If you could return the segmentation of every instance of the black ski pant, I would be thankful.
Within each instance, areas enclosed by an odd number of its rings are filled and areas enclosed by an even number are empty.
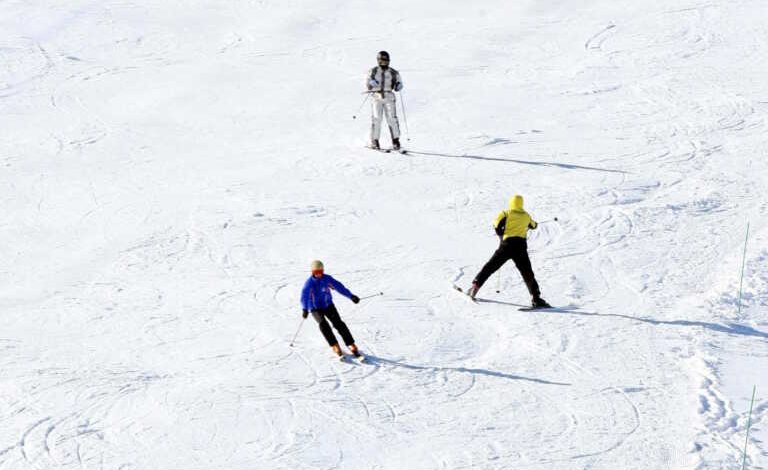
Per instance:
[[[339,344],[329,324],[328,320],[342,337],[345,344],[348,345],[354,344],[354,340],[348,328],[341,318],[335,306],[332,303],[329,307],[312,311],[313,318],[318,322],[320,330],[330,347],[336,344]]]
[[[534,275],[527,250],[527,239],[520,237],[509,237],[501,242],[499,247],[477,275],[474,280],[478,285],[478,287],[482,286],[491,275],[499,269],[509,260],[513,260],[517,268],[522,276],[530,294],[534,299],[538,299],[540,295],[539,287]]]

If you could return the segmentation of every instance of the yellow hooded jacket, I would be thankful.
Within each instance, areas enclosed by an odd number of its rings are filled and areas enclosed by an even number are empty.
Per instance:
[[[523,208],[523,196],[516,195],[511,198],[509,209],[501,211],[494,220],[494,226],[501,237],[503,241],[511,237],[516,237],[527,238],[528,229],[536,229],[538,224],[532,218]],[[499,226],[503,223],[503,235],[501,232],[502,227]]]

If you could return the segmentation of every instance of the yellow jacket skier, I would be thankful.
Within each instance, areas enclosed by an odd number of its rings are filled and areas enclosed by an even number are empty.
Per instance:
[[[532,307],[537,308],[551,307],[540,295],[540,290],[532,269],[527,250],[527,234],[529,229],[536,229],[538,224],[524,209],[523,205],[524,201],[522,195],[514,195],[510,200],[509,209],[501,211],[494,220],[494,226],[497,234],[502,239],[499,247],[477,275],[474,280],[468,294],[474,299],[480,288],[490,276],[500,268],[508,260],[512,259],[524,280],[532,298]]]

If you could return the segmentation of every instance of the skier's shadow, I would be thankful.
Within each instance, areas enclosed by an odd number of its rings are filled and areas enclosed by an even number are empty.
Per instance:
[[[745,336],[749,336],[768,339],[768,333],[753,328],[748,326],[734,323],[723,324],[707,322],[687,320],[657,320],[652,318],[642,317],[636,317],[628,315],[606,313],[602,313],[583,311],[574,306],[546,309],[535,311],[538,313],[565,313],[584,316],[607,317],[616,317],[650,324],[658,326],[666,325],[675,326],[696,326],[722,333]],[[523,305],[508,302],[486,299],[477,299],[481,302],[515,306],[519,307]]]
[[[446,158],[451,158],[468,159],[512,163],[530,165],[555,167],[572,170],[583,170],[627,174],[628,172],[622,170],[610,169],[579,165],[544,161],[534,161],[517,159],[475,155],[465,154],[450,154],[435,152],[408,150],[407,155],[419,155]]]
[[[547,385],[571,386],[571,383],[558,382],[506,373],[484,369],[459,367],[450,367],[430,366],[414,365],[403,362],[370,355],[366,355],[366,362],[376,366],[383,365],[394,366],[416,371],[447,372],[453,372],[464,373],[474,375],[482,375],[501,378],[511,380],[532,382]]]

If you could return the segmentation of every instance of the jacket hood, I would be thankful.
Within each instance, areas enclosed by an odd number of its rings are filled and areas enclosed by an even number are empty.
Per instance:
[[[522,196],[520,195],[514,195],[510,200],[509,205],[509,210],[514,211],[518,212],[523,211],[524,201]]]

